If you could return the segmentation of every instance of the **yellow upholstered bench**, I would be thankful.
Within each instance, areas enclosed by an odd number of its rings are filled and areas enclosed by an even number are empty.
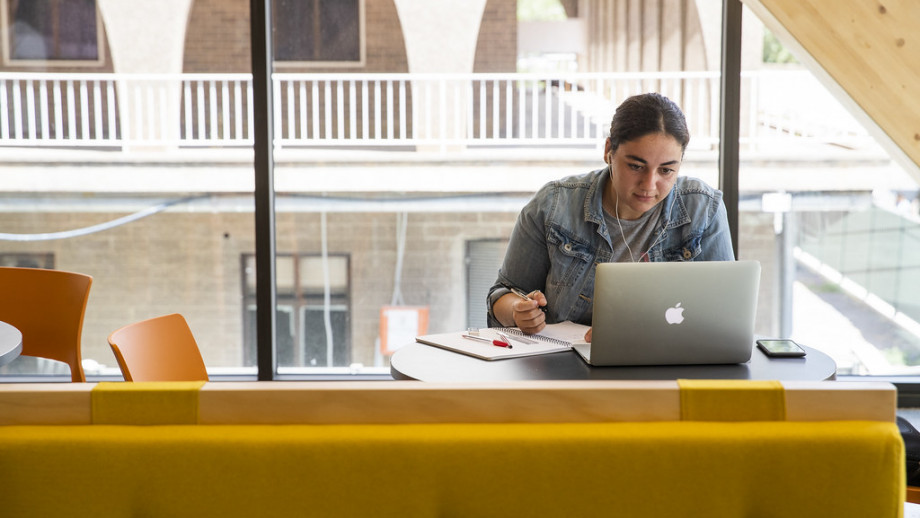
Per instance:
[[[207,516],[501,516],[770,517],[901,517],[904,497],[904,452],[895,423],[895,388],[883,383],[648,382],[555,382],[475,385],[361,382],[19,384],[0,385],[0,516],[192,517]]]

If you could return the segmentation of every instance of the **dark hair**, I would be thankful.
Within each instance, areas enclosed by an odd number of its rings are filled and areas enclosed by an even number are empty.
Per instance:
[[[689,142],[690,137],[685,118],[677,104],[661,94],[655,93],[647,93],[629,97],[619,105],[612,119],[610,129],[611,150],[615,151],[621,143],[639,138],[649,134],[663,132],[675,138],[684,152]]]

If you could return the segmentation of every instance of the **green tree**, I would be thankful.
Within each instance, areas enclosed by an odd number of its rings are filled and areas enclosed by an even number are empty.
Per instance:
[[[776,35],[767,29],[764,29],[763,50],[763,63],[778,63],[782,64],[793,63],[799,63],[795,56],[789,50],[785,48]]]

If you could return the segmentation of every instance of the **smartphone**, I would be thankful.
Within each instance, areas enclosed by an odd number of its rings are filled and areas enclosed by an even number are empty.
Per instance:
[[[774,357],[802,357],[806,355],[805,350],[794,341],[787,339],[763,339],[756,341],[757,345],[767,356]]]

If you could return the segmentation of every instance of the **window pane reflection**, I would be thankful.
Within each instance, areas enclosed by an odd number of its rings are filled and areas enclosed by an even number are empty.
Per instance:
[[[447,3],[367,1],[340,4],[339,41],[334,46],[343,53],[323,63],[303,63],[326,35],[287,18],[288,2],[274,2],[275,69],[274,78],[275,169],[279,297],[298,284],[302,290],[300,310],[279,298],[278,314],[294,320],[294,333],[303,332],[286,353],[288,331],[279,331],[279,369],[286,374],[310,374],[332,358],[333,372],[388,373],[389,355],[420,333],[452,331],[485,324],[485,294],[493,282],[517,214],[534,192],[548,181],[603,167],[602,149],[614,107],[627,96],[656,89],[677,100],[687,112],[693,134],[685,171],[716,183],[718,131],[720,5],[683,0],[660,3],[611,0],[582,2],[489,0],[480,9],[459,10]],[[308,258],[321,266],[321,257],[347,257],[347,293],[336,291],[341,275],[331,268],[311,285],[290,278],[284,257]],[[362,63],[345,63],[353,51],[352,27],[360,27],[364,56]],[[307,20],[310,9],[326,10],[331,3],[305,1],[296,7]],[[323,268],[301,264],[303,270],[318,274]]]
[[[216,18],[222,8],[189,1],[186,13],[177,11],[174,3],[125,1],[100,4],[93,0],[1,0],[5,57],[0,69],[0,159],[4,164],[0,180],[0,257],[3,265],[47,267],[93,275],[83,328],[82,353],[87,376],[121,375],[106,339],[111,332],[132,322],[171,313],[181,313],[188,320],[210,373],[255,373],[254,365],[243,348],[243,256],[254,252],[250,94],[249,53],[223,44],[224,34],[235,32],[234,39],[246,40],[248,7],[241,3],[221,33],[211,32],[201,17]],[[22,357],[0,369],[1,374],[41,375],[62,372],[54,362]]]
[[[742,134],[741,175],[742,197],[741,246],[742,258],[757,259],[765,266],[762,286],[768,288],[761,300],[762,323],[757,330],[764,335],[788,337],[827,353],[837,362],[839,374],[891,375],[916,373],[920,360],[920,300],[910,287],[920,280],[918,197],[918,183],[893,160],[832,91],[795,58],[794,52],[788,49],[749,12],[745,11],[748,38],[744,55],[759,58],[746,60],[743,75],[748,118]]]

